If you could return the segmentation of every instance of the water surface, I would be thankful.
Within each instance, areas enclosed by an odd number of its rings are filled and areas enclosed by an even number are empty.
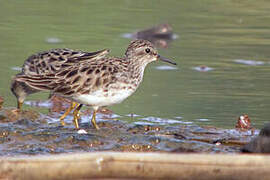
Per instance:
[[[270,85],[269,80],[270,74],[269,43],[270,45],[269,21],[270,3],[262,0],[253,0],[249,1],[239,0],[217,1],[205,0],[181,1],[177,0],[169,1],[145,1],[141,0],[135,1],[130,0],[116,1],[111,0],[107,1],[62,0],[58,1],[17,1],[1,1],[0,12],[0,95],[5,98],[5,106],[16,106],[16,101],[9,89],[11,77],[18,72],[13,67],[20,67],[28,56],[37,52],[54,48],[69,48],[93,51],[110,47],[112,56],[122,56],[130,40],[122,37],[123,33],[129,33],[161,23],[169,23],[179,38],[170,43],[169,47],[165,49],[159,49],[160,54],[172,59],[178,63],[177,69],[162,70],[156,67],[168,64],[158,63],[152,63],[146,70],[144,80],[137,92],[131,97],[121,104],[110,107],[116,114],[120,115],[119,119],[124,121],[139,122],[151,117],[164,119],[177,120],[177,117],[182,117],[181,121],[193,123],[199,125],[211,125],[226,128],[233,128],[238,116],[244,113],[248,114],[254,124],[258,128],[268,121],[270,105]],[[30,96],[27,100],[34,100],[47,99],[47,92]],[[236,63],[239,59],[243,60],[262,61],[261,65],[251,65],[244,63]],[[196,71],[194,68],[202,65],[207,66],[214,69],[207,72]],[[47,108],[35,108],[44,114],[48,113]],[[125,115],[134,114],[141,115],[131,118]],[[34,108],[24,104],[25,109]],[[203,122],[199,119],[208,119]]]

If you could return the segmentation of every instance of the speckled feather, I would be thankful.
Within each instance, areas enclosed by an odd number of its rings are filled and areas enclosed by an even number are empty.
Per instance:
[[[65,68],[46,75],[37,75],[33,76],[25,75],[20,75],[16,77],[17,81],[24,82],[32,88],[40,90],[48,90],[73,100],[80,103],[95,106],[102,106],[109,105],[120,102],[135,92],[142,80],[144,70],[147,64],[158,59],[157,51],[149,41],[143,40],[134,40],[129,46],[123,58],[117,58],[113,57],[107,58],[106,57],[102,58],[87,60],[83,62],[70,64],[65,64]],[[150,52],[145,52],[147,48]]]
[[[12,93],[17,97],[18,105],[23,102],[28,95],[41,91],[41,89],[30,86],[23,81],[17,81],[18,77],[24,75],[31,77],[53,74],[61,70],[71,66],[75,63],[80,63],[90,61],[95,61],[99,59],[104,58],[109,52],[108,48],[100,51],[92,52],[75,51],[70,49],[53,49],[51,50],[35,54],[31,56],[25,61],[21,72],[15,76],[12,80],[11,85],[11,89]]]
[[[47,51],[35,54],[29,57],[24,63],[22,68],[22,72],[23,74],[34,75],[41,75],[50,74],[60,70],[71,64],[76,63],[82,62],[85,60],[97,60],[106,56],[109,52],[109,50],[107,49],[102,50],[94,52],[89,52],[77,51],[70,49],[65,48],[63,49],[54,49]]]

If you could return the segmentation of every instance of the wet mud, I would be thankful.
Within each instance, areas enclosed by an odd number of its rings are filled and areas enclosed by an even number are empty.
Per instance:
[[[248,143],[258,132],[249,130],[244,131],[235,129],[222,129],[208,126],[202,127],[192,124],[168,124],[164,123],[159,125],[149,125],[139,124],[118,120],[116,115],[111,111],[107,109],[102,109],[97,116],[97,120],[100,130],[95,130],[89,121],[89,110],[81,111],[81,119],[88,119],[80,122],[80,130],[74,128],[72,121],[67,122],[65,126],[62,126],[58,119],[69,102],[61,100],[62,104],[57,98],[52,101],[51,108],[48,114],[44,114],[31,110],[26,110],[19,112],[14,108],[3,107],[0,111],[0,155],[18,155],[22,154],[26,155],[39,154],[52,154],[74,152],[107,151],[142,152],[175,152],[179,153],[184,152],[228,153],[239,153],[242,146]]]

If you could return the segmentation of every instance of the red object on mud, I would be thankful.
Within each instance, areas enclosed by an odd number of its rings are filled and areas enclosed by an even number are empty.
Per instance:
[[[251,121],[249,117],[247,117],[249,116],[245,114],[243,115],[242,115],[239,117],[236,125],[235,128],[243,130],[248,130],[252,128],[251,123]]]

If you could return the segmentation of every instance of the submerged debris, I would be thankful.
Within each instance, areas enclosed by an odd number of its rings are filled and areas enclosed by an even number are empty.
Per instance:
[[[167,23],[163,24],[160,24],[150,28],[143,30],[138,31],[132,34],[128,34],[122,35],[127,38],[138,39],[143,39],[147,40],[151,42],[157,47],[163,48],[167,48],[172,40],[177,38],[178,36],[174,34],[173,33],[172,27],[168,24]]]
[[[134,32],[134,37],[138,38],[139,39],[145,39],[153,37],[158,38],[168,39],[172,39],[173,37],[173,33],[172,28],[169,24],[165,23],[166,24],[160,24],[150,28],[136,32],[135,34]]]
[[[192,67],[192,69],[200,72],[206,72],[211,71],[214,69],[205,65],[199,65],[201,66]]]

